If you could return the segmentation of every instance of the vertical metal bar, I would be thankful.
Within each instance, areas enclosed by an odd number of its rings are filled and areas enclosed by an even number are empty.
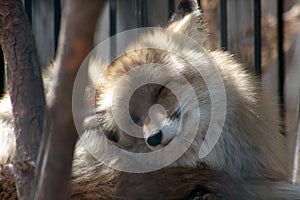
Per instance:
[[[261,75],[261,0],[254,0],[254,58],[255,70],[255,74],[260,77]]]
[[[59,0],[54,0],[54,40],[55,44],[54,45],[54,50],[56,54],[58,44],[58,40],[60,28],[61,12],[61,1]]]
[[[201,0],[197,0],[200,11],[201,10],[202,12],[201,8],[202,10],[201,5]]]
[[[2,49],[0,47],[0,99],[3,96],[5,87],[5,70],[4,61]]]
[[[300,163],[299,164],[300,158],[300,139],[300,106],[298,109],[298,118],[296,126],[297,126],[295,134],[294,153],[293,158],[294,158],[293,162],[292,177],[292,181],[293,183],[297,183],[300,179],[300,167],[299,169]]]
[[[285,111],[284,104],[284,94],[285,74],[285,62],[283,44],[284,46],[284,32],[283,13],[283,7],[284,5],[283,0],[277,0],[277,24],[278,22],[277,31],[277,38],[278,58],[278,91],[280,107],[280,113],[282,117],[283,122],[284,124],[284,109]]]
[[[170,0],[168,1],[169,9],[169,18],[172,16],[175,11],[175,1],[174,0]]]
[[[147,5],[148,1],[146,0],[136,0],[137,17],[137,27],[147,27],[148,25],[148,7]]]
[[[116,35],[117,17],[117,1],[115,0],[110,0],[109,2],[109,6],[110,28],[110,37]],[[111,40],[110,49],[110,55],[112,59],[115,58],[116,54],[116,38],[112,38]]]
[[[220,27],[221,43],[221,48],[225,50],[228,50],[228,40],[227,23],[227,1],[225,0],[220,0]]]
[[[117,4],[116,0],[110,0],[109,2],[110,18],[110,36],[112,36],[116,34],[116,27],[117,11]]]
[[[32,1],[30,0],[24,0],[24,5],[29,21],[31,25],[32,23]]]

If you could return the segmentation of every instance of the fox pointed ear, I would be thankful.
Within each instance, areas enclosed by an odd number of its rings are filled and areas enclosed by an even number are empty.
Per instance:
[[[205,40],[206,36],[206,31],[203,24],[201,14],[197,0],[182,0],[179,4],[176,10],[176,11],[171,18],[167,27],[167,29],[176,32],[187,35],[188,36],[197,41],[202,43]]]

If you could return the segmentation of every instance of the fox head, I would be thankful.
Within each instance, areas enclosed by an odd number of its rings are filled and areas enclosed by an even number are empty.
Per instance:
[[[145,34],[134,43],[130,45],[126,53],[122,55],[115,60],[108,66],[98,87],[99,91],[97,98],[97,106],[100,111],[100,121],[109,139],[121,147],[135,151],[144,151],[155,150],[165,146],[182,133],[189,135],[189,129],[200,126],[187,118],[200,118],[199,114],[196,112],[200,104],[205,104],[207,114],[206,118],[209,118],[209,98],[205,84],[198,72],[193,67],[191,62],[199,62],[195,59],[206,57],[204,53],[197,53],[200,45],[204,40],[205,36],[201,22],[201,15],[196,1],[188,0],[184,0],[179,5],[176,12],[171,19],[166,29],[158,29]],[[202,101],[195,97],[202,92]],[[191,38],[192,43],[181,37]],[[201,123],[205,121],[203,116]],[[207,65],[206,62],[200,65]]]

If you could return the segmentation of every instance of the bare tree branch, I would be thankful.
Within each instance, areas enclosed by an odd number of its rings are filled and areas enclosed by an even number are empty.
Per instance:
[[[62,25],[60,35],[59,47],[57,57],[57,62],[58,72],[55,90],[54,99],[49,109],[50,119],[51,123],[50,128],[50,134],[47,142],[42,142],[46,145],[44,154],[41,157],[42,166],[38,188],[38,192],[35,199],[43,199],[47,200],[60,199],[68,199],[68,190],[67,188],[70,178],[72,162],[74,148],[78,135],[73,121],[72,110],[72,90],[77,71],[84,59],[93,47],[93,41],[96,24],[99,13],[104,4],[104,0],[92,0],[88,1],[82,0],[67,0],[64,9],[62,19]]]
[[[6,64],[6,76],[13,109],[15,131],[17,147],[15,161],[15,176],[19,199],[29,199],[34,193],[35,186],[34,173],[34,166],[37,159],[39,146],[43,130],[45,110],[45,102],[43,86],[40,68],[40,64],[37,53],[34,37],[21,0],[0,0],[0,17],[1,21],[0,28],[0,36],[1,44]]]

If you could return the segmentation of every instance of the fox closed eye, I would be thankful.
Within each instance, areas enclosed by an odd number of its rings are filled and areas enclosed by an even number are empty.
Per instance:
[[[131,118],[134,123],[140,126],[142,126],[140,117],[136,115],[131,115]]]
[[[179,119],[181,116],[181,108],[178,108],[172,115],[170,118],[172,120]]]
[[[161,86],[158,91],[156,95],[156,99],[158,99],[166,87],[165,86]]]

